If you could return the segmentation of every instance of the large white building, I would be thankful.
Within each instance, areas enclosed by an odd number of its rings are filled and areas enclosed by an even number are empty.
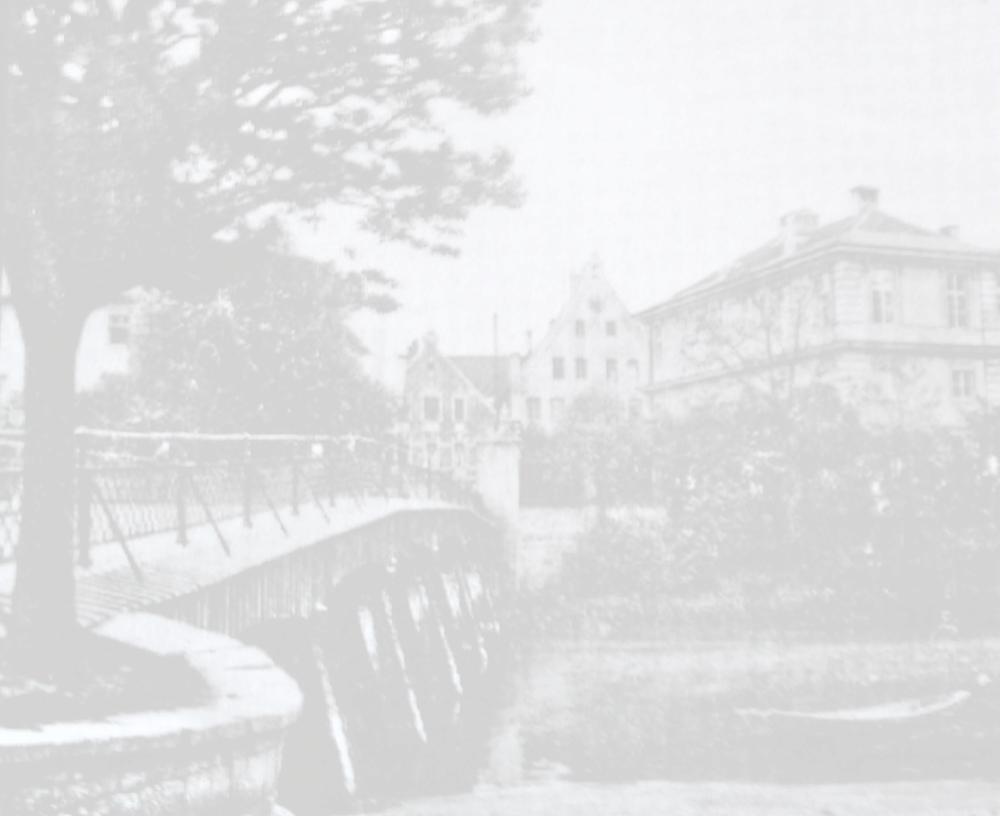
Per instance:
[[[978,248],[960,240],[954,227],[930,230],[904,222],[882,211],[875,188],[854,188],[854,213],[822,226],[814,213],[803,209],[783,216],[777,236],[727,267],[639,315],[651,330],[652,374],[648,389],[654,409],[682,415],[709,404],[735,400],[750,391],[771,399],[783,399],[800,386],[821,382],[836,389],[843,399],[858,407],[864,420],[874,424],[959,425],[972,412],[1000,406],[1000,252]]]

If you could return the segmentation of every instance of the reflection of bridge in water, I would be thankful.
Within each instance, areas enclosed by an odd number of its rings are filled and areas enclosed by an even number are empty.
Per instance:
[[[495,610],[502,564],[500,531],[479,511],[475,493],[437,473],[406,466],[390,447],[359,440],[300,437],[217,437],[89,434],[77,471],[77,606],[80,623],[90,627],[125,611],[145,610],[241,638],[261,646],[302,685],[306,710],[287,740],[281,795],[298,815],[354,807],[365,800],[449,788],[469,781],[479,713],[499,646]],[[19,471],[7,468],[2,485],[3,530],[17,530]],[[8,611],[15,564],[0,562],[0,607]]]

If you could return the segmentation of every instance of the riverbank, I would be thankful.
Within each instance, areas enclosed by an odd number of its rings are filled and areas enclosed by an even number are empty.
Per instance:
[[[1000,812],[1000,783],[949,780],[933,782],[785,786],[724,783],[685,783],[653,781],[608,785],[560,782],[503,789],[481,789],[468,795],[418,800],[384,811],[383,816],[566,816],[647,816],[664,813],[676,816],[886,816],[897,814],[908,816],[997,816]]]

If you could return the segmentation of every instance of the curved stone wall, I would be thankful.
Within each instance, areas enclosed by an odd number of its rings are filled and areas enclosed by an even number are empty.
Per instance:
[[[303,700],[297,685],[261,651],[227,637],[153,615],[140,613],[121,616],[100,627],[98,633],[163,656],[183,654],[205,679],[210,691],[209,699],[201,706],[112,716],[102,721],[56,723],[33,729],[0,728],[0,811],[4,816],[60,814],[103,815],[132,814],[246,816],[271,813],[286,730],[299,714]]]

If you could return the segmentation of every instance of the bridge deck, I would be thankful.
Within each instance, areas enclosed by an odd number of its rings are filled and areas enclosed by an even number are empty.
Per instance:
[[[314,505],[303,506],[297,516],[284,509],[280,518],[289,534],[284,533],[271,511],[257,513],[250,528],[245,527],[242,519],[231,519],[219,522],[218,526],[231,551],[227,554],[210,524],[189,528],[187,545],[179,545],[177,532],[173,531],[131,540],[129,548],[142,574],[142,581],[136,576],[121,546],[115,542],[94,546],[91,551],[92,564],[88,567],[77,566],[77,616],[83,626],[92,627],[121,613],[143,609],[223,581],[247,570],[401,511],[414,510],[458,509],[458,505],[428,499],[378,499],[347,500],[326,511],[328,518]],[[0,563],[0,609],[9,612],[16,567],[14,563]]]

